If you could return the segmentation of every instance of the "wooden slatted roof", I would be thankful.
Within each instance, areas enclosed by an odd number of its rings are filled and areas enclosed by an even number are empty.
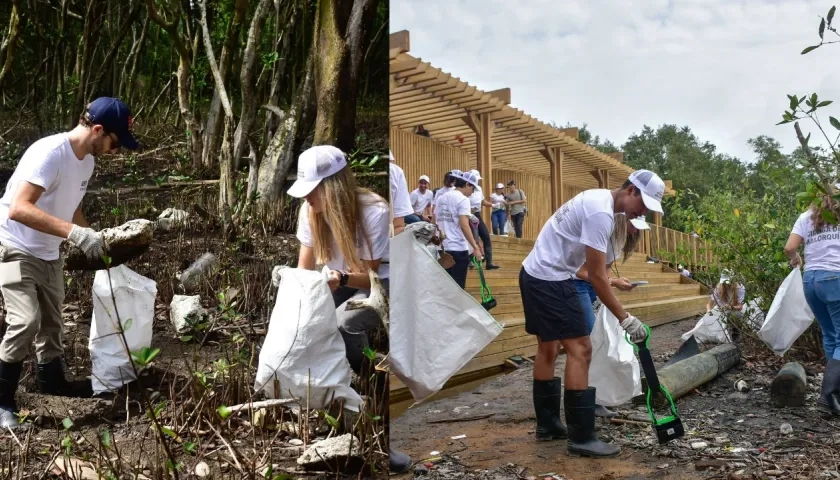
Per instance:
[[[577,140],[577,129],[558,129],[541,121],[510,105],[510,89],[486,92],[408,53],[408,31],[391,34],[390,63],[390,126],[412,131],[421,124],[436,141],[467,151],[474,160],[476,156],[476,136],[469,123],[477,123],[478,115],[489,114],[495,126],[492,139],[493,168],[525,171],[542,175],[549,175],[550,169],[549,163],[539,151],[558,146],[564,154],[563,169],[564,182],[588,188],[599,186],[591,171],[603,168],[609,172],[611,187],[625,180],[633,170],[619,160]],[[667,194],[674,194],[673,190],[669,188]]]

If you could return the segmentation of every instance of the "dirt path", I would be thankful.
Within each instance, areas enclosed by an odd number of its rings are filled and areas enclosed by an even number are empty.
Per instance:
[[[690,479],[709,478],[713,471],[721,475],[712,478],[834,478],[836,471],[838,424],[820,417],[813,407],[821,377],[809,377],[810,396],[805,407],[794,409],[776,409],[769,402],[769,383],[784,361],[775,357],[759,362],[748,358],[721,377],[679,400],[677,404],[686,432],[685,438],[659,446],[648,425],[617,425],[598,419],[599,438],[623,446],[622,454],[615,459],[595,460],[567,456],[564,441],[538,443],[534,441],[534,417],[531,396],[531,368],[524,367],[508,375],[496,378],[470,392],[416,406],[391,422],[391,440],[395,446],[409,452],[415,460],[443,457],[429,472],[429,478],[456,478],[490,480],[542,478],[553,474],[566,480],[597,479]],[[660,367],[681,343],[679,336],[693,327],[695,320],[691,319],[654,328],[651,346],[655,361]],[[624,417],[642,417],[645,409],[629,403],[615,409]],[[435,420],[484,415],[490,418],[454,423],[427,423]],[[739,379],[747,380],[751,390],[746,393],[736,392],[732,384]],[[794,431],[786,436],[779,432],[782,423],[789,423]],[[562,373],[565,361],[561,357],[557,366],[558,374]],[[811,374],[820,366],[808,366]],[[456,441],[450,437],[466,435]]]

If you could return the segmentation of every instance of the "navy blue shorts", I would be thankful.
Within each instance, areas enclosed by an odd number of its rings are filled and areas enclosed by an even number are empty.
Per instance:
[[[561,281],[547,281],[538,279],[528,274],[523,267],[520,272],[519,285],[524,311],[526,332],[537,336],[544,342],[574,338],[589,336],[589,330],[579,294],[572,278]]]

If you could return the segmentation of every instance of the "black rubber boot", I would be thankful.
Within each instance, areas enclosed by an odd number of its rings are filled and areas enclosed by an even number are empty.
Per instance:
[[[618,416],[618,413],[612,411],[601,405],[597,404],[595,406],[595,416],[603,418],[612,418]]]
[[[612,457],[617,455],[622,451],[619,446],[601,442],[595,435],[595,388],[590,387],[585,390],[565,390],[565,414],[568,427],[569,438],[567,445],[569,455],[589,457]]]
[[[824,373],[822,385],[821,394],[817,402],[818,409],[823,412],[833,415],[840,415],[840,403],[837,396],[840,391],[840,360],[833,359],[828,361]]]
[[[9,428],[14,429],[20,427],[15,399],[15,394],[17,389],[21,374],[23,362],[11,363],[0,361],[0,429],[4,429]]]
[[[61,358],[57,357],[46,363],[37,365],[36,381],[40,393],[49,395],[80,398],[88,398],[93,396],[91,380],[81,380],[70,382],[66,380],[63,363]]]
[[[562,422],[561,413],[561,402],[562,386],[560,377],[556,377],[552,380],[533,380],[533,400],[537,422],[536,431],[536,437],[537,441],[547,441],[567,438],[568,431],[566,427]]]
[[[406,454],[393,448],[389,448],[389,468],[391,473],[404,473],[409,471],[413,464],[411,458]]]

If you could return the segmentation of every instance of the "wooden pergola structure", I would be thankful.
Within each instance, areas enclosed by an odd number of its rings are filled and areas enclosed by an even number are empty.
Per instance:
[[[573,192],[564,192],[564,184],[574,186],[575,192],[590,188],[613,188],[625,181],[633,169],[623,163],[623,152],[609,155],[579,141],[577,128],[560,129],[545,123],[510,105],[511,93],[509,88],[486,92],[409,54],[410,48],[409,31],[400,31],[390,35],[390,128],[415,133],[422,127],[422,134],[443,145],[465,151],[471,164],[481,172],[485,186],[508,180],[494,177],[494,171],[525,172],[546,177],[550,188],[550,213],[557,209]],[[674,195],[670,181],[666,181],[666,194]],[[661,224],[661,218],[654,221]]]

